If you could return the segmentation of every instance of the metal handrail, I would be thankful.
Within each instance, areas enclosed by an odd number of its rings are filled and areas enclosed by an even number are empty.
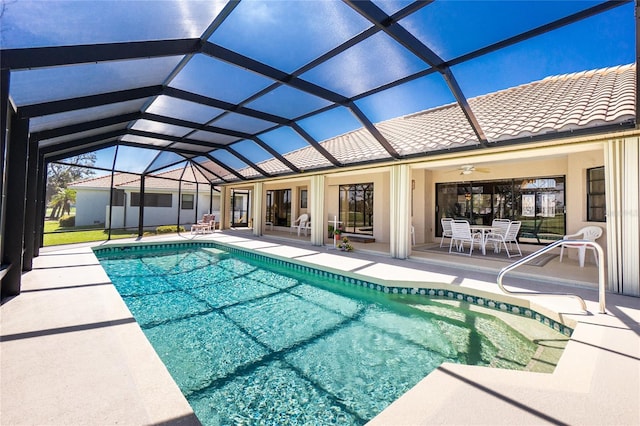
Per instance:
[[[572,297],[578,299],[581,304],[582,310],[588,313],[586,303],[583,298],[577,295],[568,293],[549,293],[527,292],[520,292],[510,291],[505,288],[502,283],[505,274],[563,244],[568,242],[568,240],[558,240],[527,256],[507,266],[500,271],[497,278],[497,283],[499,287],[505,294],[516,295],[541,296],[557,296]],[[604,252],[601,246],[593,241],[587,240],[570,240],[571,244],[583,244],[587,246],[591,246],[595,248],[598,254],[599,276],[599,281],[598,285],[599,291],[599,313],[606,314],[605,287]]]

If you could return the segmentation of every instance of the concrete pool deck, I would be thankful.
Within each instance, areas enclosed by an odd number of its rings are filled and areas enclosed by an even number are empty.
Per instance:
[[[23,274],[22,294],[4,302],[0,310],[0,425],[198,424],[198,420],[145,337],[91,251],[91,247],[105,243],[42,249],[32,271]],[[575,330],[553,375],[450,364],[444,364],[372,420],[371,424],[387,425],[414,424],[554,424],[640,425],[640,299],[607,293],[607,314],[598,314],[598,295],[592,282],[597,276],[595,267],[581,269],[566,259],[562,265],[551,263],[543,268],[528,267],[504,280],[510,289],[571,292],[586,298],[589,314],[582,313],[574,299],[537,297],[534,302],[541,308],[556,312],[562,320],[575,325]],[[255,239],[250,233],[226,231],[205,235],[188,235],[145,238],[141,242],[209,239],[315,266],[331,268],[373,279],[390,279],[414,284],[439,282],[473,291],[499,293],[495,280],[498,270],[506,264],[481,259],[451,258],[420,255],[418,259],[400,260],[360,250],[347,254],[301,242],[264,237]],[[120,244],[131,240],[118,240],[106,244]],[[559,286],[553,282],[574,284]]]

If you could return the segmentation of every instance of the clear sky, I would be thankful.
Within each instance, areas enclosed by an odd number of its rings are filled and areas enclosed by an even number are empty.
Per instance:
[[[224,5],[223,1],[170,0],[69,1],[47,0],[2,0],[4,9],[0,23],[0,39],[3,49],[8,48],[200,37]],[[452,67],[452,71],[465,96],[469,98],[556,75],[631,63],[635,61],[634,3],[630,2],[610,11]],[[310,61],[370,27],[370,23],[341,2],[328,0],[268,1],[243,0],[210,37],[210,41],[288,73],[297,72]],[[444,60],[449,61],[480,48],[600,3],[596,1],[499,1],[438,0],[399,22],[402,26]],[[92,64],[12,74],[12,96],[18,105],[154,84],[166,77],[177,64],[180,57],[151,59],[142,63]],[[380,32],[313,69],[298,73],[301,78],[347,97],[356,96],[429,67],[422,60]],[[269,79],[204,55],[196,55],[169,85],[237,104],[273,82]],[[454,102],[454,97],[440,74],[436,73],[401,86],[358,99],[355,103],[373,123]],[[288,118],[293,118],[329,104],[326,100],[286,86],[282,86],[267,95],[248,103],[247,107]],[[320,141],[359,128],[361,124],[347,109],[342,107],[297,123],[310,135]],[[166,97],[161,97],[148,108],[159,113],[178,110],[181,119],[214,117],[221,111],[185,102],[179,105]],[[281,153],[306,146],[307,142],[289,128],[264,133],[262,139]],[[259,133],[271,126],[268,122],[232,114],[224,117],[216,124],[229,129]],[[256,162],[271,156],[249,141],[236,144],[237,151]],[[392,14],[410,3],[404,1],[373,1],[387,13]],[[139,169],[140,159],[151,155],[141,155],[128,161]],[[243,168],[241,161],[231,160],[232,167]]]

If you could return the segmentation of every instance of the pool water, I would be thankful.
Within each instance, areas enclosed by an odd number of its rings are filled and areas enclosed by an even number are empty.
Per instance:
[[[525,370],[539,347],[493,316],[462,309],[443,302],[410,295],[391,295],[318,277],[298,274],[211,248],[179,248],[134,252],[124,255],[100,255],[100,261],[137,321],[203,424],[208,425],[239,424],[364,424],[444,362],[449,362]]]

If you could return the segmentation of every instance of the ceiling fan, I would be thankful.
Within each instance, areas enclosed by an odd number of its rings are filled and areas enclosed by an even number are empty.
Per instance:
[[[489,173],[490,171],[489,169],[485,168],[478,168],[473,165],[469,164],[465,165],[462,165],[455,170],[460,171],[460,175],[468,175],[474,172],[485,173]]]

